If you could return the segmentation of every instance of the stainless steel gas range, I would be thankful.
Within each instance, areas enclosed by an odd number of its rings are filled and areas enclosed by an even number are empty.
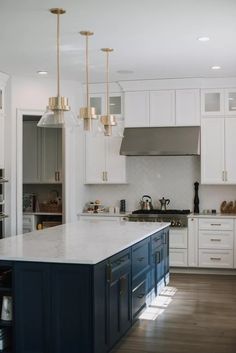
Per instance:
[[[137,210],[133,212],[127,216],[128,221],[137,222],[170,222],[172,228],[186,228],[188,223],[188,217],[186,217],[190,214],[190,210],[173,210],[175,209],[165,210],[153,209],[151,210]]]

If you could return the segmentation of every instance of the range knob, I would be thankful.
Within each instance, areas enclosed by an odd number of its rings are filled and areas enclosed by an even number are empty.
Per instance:
[[[176,226],[176,224],[175,220],[173,220],[172,219],[171,224],[172,227]]]
[[[177,222],[177,226],[180,227],[182,226],[181,221],[179,219]]]

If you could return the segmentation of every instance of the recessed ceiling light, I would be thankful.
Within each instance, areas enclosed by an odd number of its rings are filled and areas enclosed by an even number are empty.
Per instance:
[[[40,75],[47,75],[48,73],[48,72],[44,70],[41,70],[37,71],[37,74]]]
[[[117,73],[120,74],[132,74],[135,72],[131,70],[118,70]]]
[[[215,65],[216,66],[212,66],[211,69],[214,70],[220,70],[221,68],[221,66]]]
[[[198,37],[198,40],[202,42],[206,42],[210,40],[210,38],[206,36],[201,36],[203,37]]]

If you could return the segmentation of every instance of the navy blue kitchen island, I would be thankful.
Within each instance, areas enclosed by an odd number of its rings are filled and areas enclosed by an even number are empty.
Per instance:
[[[7,294],[13,297],[13,322],[0,322],[1,327],[8,325],[9,338],[11,345],[5,352],[24,353],[103,353],[108,352],[130,328],[146,305],[151,296],[158,295],[160,288],[167,284],[169,277],[169,229],[167,223],[143,224],[124,222],[86,221],[61,226],[21,236],[14,237],[0,241],[0,270],[12,270],[12,275]],[[2,298],[5,293],[0,289]]]

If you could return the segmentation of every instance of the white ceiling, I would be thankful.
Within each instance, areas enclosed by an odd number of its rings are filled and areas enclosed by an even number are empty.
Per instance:
[[[104,81],[104,54],[100,51],[100,47],[112,47],[116,50],[111,55],[111,80],[118,80],[193,77],[209,77],[236,76],[236,0],[0,0],[0,71],[18,75],[36,75],[36,70],[47,69],[50,77],[55,77],[55,44],[56,18],[48,10],[52,7],[64,7],[68,12],[61,17],[61,37],[62,51],[61,56],[62,78],[67,79],[73,79],[84,80],[84,38],[77,33],[81,30],[92,29],[95,33],[90,42],[91,81],[96,82]],[[209,36],[211,40],[203,43],[196,40],[200,36]],[[118,74],[117,70],[132,70],[133,74]],[[212,65],[219,65],[223,68],[217,72],[210,69]]]

